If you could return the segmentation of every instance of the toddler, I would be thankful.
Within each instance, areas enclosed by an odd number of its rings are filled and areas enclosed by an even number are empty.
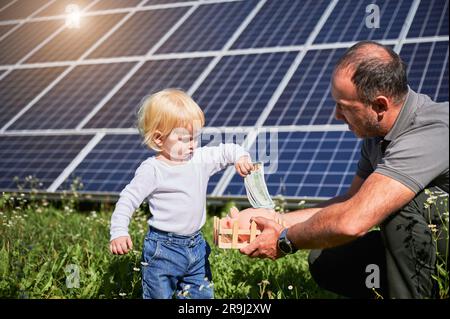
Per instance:
[[[206,220],[206,194],[208,181],[211,176],[231,164],[235,164],[236,171],[244,178],[253,168],[249,154],[237,144],[221,144],[216,147],[203,147],[197,148],[199,132],[205,121],[203,111],[185,92],[175,89],[167,89],[152,95],[143,101],[139,111],[139,129],[145,144],[158,153],[143,161],[136,171],[134,177],[121,193],[111,218],[110,239],[110,249],[113,254],[126,254],[132,247],[132,241],[128,233],[128,226],[133,213],[144,200],[148,200],[151,216],[148,221],[149,229],[144,241],[142,256],[142,278],[143,298],[159,299],[172,298],[174,294],[179,298],[210,298],[214,297],[210,266],[208,260],[210,248],[200,231]]]

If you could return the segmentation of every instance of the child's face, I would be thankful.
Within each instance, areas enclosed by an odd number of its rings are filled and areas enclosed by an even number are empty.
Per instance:
[[[171,160],[180,161],[185,161],[189,159],[192,155],[194,150],[198,144],[198,133],[193,131],[192,128],[177,128],[172,130],[168,137],[163,141],[162,150]]]

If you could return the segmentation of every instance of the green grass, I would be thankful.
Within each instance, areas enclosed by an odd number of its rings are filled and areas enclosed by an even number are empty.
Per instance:
[[[82,213],[78,212],[76,198],[68,197],[57,207],[45,200],[31,199],[29,195],[21,194],[13,195],[3,194],[0,198],[0,298],[141,298],[141,280],[140,267],[142,242],[147,228],[147,215],[142,209],[136,212],[130,225],[130,231],[135,249],[126,256],[114,256],[109,253],[109,224],[112,208]],[[237,251],[219,249],[212,244],[212,216],[209,216],[203,232],[212,249],[210,257],[216,298],[337,298],[334,294],[321,290],[312,279],[308,270],[306,250],[275,261],[248,258]],[[72,278],[75,274],[73,266],[79,270],[79,286]]]

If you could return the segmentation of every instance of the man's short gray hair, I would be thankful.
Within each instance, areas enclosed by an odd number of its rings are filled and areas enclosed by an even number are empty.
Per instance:
[[[404,98],[408,90],[406,67],[405,63],[401,60],[400,56],[389,47],[372,41],[362,41],[349,48],[339,60],[336,65],[334,70],[334,74],[341,70],[348,69],[354,72],[351,79],[356,88],[359,99],[366,105],[372,105],[377,95],[384,95],[393,99],[395,103],[401,102]]]

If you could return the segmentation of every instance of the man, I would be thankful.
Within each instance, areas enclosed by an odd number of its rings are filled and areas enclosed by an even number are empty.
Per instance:
[[[374,290],[385,298],[424,298],[436,296],[436,282],[431,276],[435,274],[437,261],[436,248],[442,254],[448,241],[448,217],[444,228],[439,215],[448,210],[449,168],[449,103],[434,103],[429,97],[415,92],[408,87],[405,65],[397,54],[389,48],[371,41],[363,41],[348,49],[335,66],[332,78],[332,95],[336,103],[335,117],[345,122],[355,135],[364,139],[357,171],[350,187],[346,194],[331,199],[317,207],[296,211],[282,216],[289,228],[284,229],[277,223],[261,217],[253,218],[263,232],[254,242],[240,251],[252,257],[266,257],[275,259],[298,249],[312,249],[309,256],[311,274],[318,284],[324,288],[349,297],[375,297]],[[429,190],[437,196],[436,203],[426,208]],[[441,236],[439,240],[433,240],[433,234]]]

